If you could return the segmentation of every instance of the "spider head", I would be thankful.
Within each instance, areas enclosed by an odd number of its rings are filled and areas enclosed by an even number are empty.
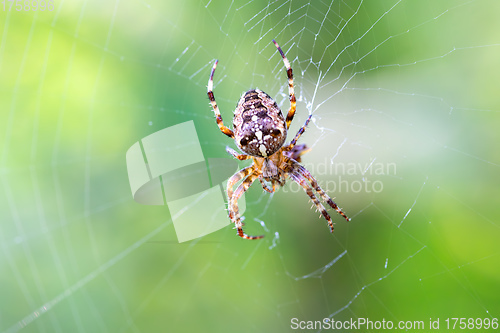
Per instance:
[[[270,156],[280,149],[285,141],[287,132],[285,120],[282,113],[277,104],[269,95],[258,89],[247,91],[243,96],[242,96],[235,111],[235,116],[233,122],[235,142],[238,147],[244,152],[249,155],[260,157],[266,157]]]

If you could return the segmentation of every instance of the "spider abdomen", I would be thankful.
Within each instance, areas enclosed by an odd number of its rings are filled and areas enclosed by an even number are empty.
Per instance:
[[[233,122],[235,142],[242,151],[249,155],[261,157],[266,157],[270,156],[280,149],[284,143],[286,138],[286,123],[282,113],[276,102],[266,93],[258,89],[250,90],[243,94],[236,108]]]

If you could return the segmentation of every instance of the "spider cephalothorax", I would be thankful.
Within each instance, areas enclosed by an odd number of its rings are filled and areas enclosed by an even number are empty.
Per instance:
[[[246,239],[258,239],[265,236],[250,236],[245,234],[242,228],[243,224],[239,215],[237,201],[256,179],[260,181],[264,190],[273,193],[277,184],[283,186],[288,176],[302,187],[327,221],[332,233],[334,229],[332,219],[318,199],[317,195],[347,220],[349,219],[329,196],[323,191],[309,171],[300,164],[301,156],[308,150],[305,144],[296,145],[297,141],[303,133],[310,120],[312,115],[308,117],[305,123],[296,134],[290,144],[283,146],[287,135],[287,131],[294,116],[296,108],[296,100],[294,92],[292,69],[288,60],[277,43],[272,40],[281,55],[287,71],[289,90],[290,108],[285,119],[276,102],[266,93],[258,89],[248,90],[240,99],[234,113],[233,130],[224,126],[213,92],[213,78],[218,61],[216,60],[213,66],[208,84],[208,96],[215,114],[217,124],[222,132],[235,140],[236,145],[246,154],[239,154],[227,146],[226,151],[239,160],[253,159],[253,164],[239,171],[228,180],[227,186],[228,208],[229,217],[235,225],[239,236]],[[233,191],[234,185],[243,179],[242,183]],[[267,187],[266,181],[271,184],[272,188]]]

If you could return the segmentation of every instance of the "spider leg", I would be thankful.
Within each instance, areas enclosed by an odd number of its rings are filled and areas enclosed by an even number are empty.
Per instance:
[[[298,173],[309,181],[311,185],[326,203],[335,210],[348,221],[350,221],[350,218],[346,216],[346,215],[338,206],[324,191],[318,184],[316,180],[308,170],[294,160],[290,160],[290,162],[293,166],[293,169]]]
[[[311,150],[311,148],[308,148],[306,144],[298,144],[300,145],[295,145],[293,148],[289,149],[289,146],[286,146],[282,153],[289,158],[290,158],[300,163],[301,161],[301,156]]]
[[[233,156],[235,158],[239,160],[246,160],[251,158],[251,156],[249,155],[242,154],[238,154],[236,151],[231,148],[227,146],[226,148],[226,152]]]
[[[284,155],[298,162],[302,161],[301,160],[301,155],[305,154],[306,153],[310,150],[305,144],[297,145],[296,147],[296,143],[301,136],[305,131],[306,128],[312,117],[311,113],[306,120],[304,124],[299,130],[289,145],[285,146],[283,149]]]
[[[323,216],[327,221],[332,233],[334,232],[334,228],[332,220],[330,216],[324,207],[320,202],[314,193],[313,190],[304,177],[299,173],[295,171],[291,171],[289,174],[290,178],[296,182],[303,187],[307,194],[316,206],[318,210],[322,213]]]
[[[284,53],[276,41],[273,38],[273,42],[280,53],[283,59],[283,61],[287,71],[288,82],[289,86],[289,92],[290,108],[287,115],[286,120],[287,129],[289,128],[294,116],[296,109],[296,98],[294,92],[293,74],[292,69],[289,62]]]
[[[242,169],[235,174],[228,180],[226,189],[228,204],[228,211],[229,217],[232,221],[233,219],[234,213],[231,206],[231,203],[233,195],[233,188],[236,183],[242,179],[246,177],[254,171],[254,166],[252,165]]]
[[[259,177],[259,180],[264,190],[272,194],[273,193],[275,192],[275,183],[276,182],[272,181],[272,190],[269,189],[265,183],[261,174]]]
[[[236,227],[238,236],[239,236],[245,239],[259,239],[264,237],[263,235],[259,236],[250,236],[244,233],[242,228],[243,224],[240,219],[238,206],[237,201],[243,193],[247,191],[250,186],[258,177],[255,173],[251,173],[237,188],[234,193],[231,197],[229,201],[229,206],[230,216]]]
[[[291,149],[295,146],[295,145],[298,140],[304,132],[312,117],[312,114],[310,114],[306,120],[304,124],[299,130],[293,139],[288,146],[290,150]]]
[[[216,121],[218,126],[222,132],[223,133],[231,138],[234,138],[234,134],[232,130],[225,126],[224,127],[223,121],[218,108],[213,92],[213,78],[215,70],[217,66],[218,60],[216,60],[213,66],[210,77],[208,83],[207,90],[207,94],[213,109],[216,117]]]

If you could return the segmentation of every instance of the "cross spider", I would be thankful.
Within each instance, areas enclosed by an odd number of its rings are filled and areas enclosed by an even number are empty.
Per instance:
[[[313,188],[325,202],[348,221],[350,220],[331,198],[321,188],[311,173],[300,164],[302,154],[308,151],[306,144],[296,145],[297,141],[303,133],[311,118],[311,114],[290,143],[284,146],[288,130],[296,110],[296,101],[294,90],[292,69],[288,60],[277,42],[272,40],[281,55],[287,72],[289,91],[290,108],[285,119],[278,105],[268,94],[256,88],[248,91],[242,95],[234,112],[233,131],[224,125],[213,92],[213,79],[218,60],[214,63],[208,83],[208,97],[215,113],[217,125],[224,134],[235,140],[236,144],[244,154],[240,154],[226,146],[226,151],[238,160],[253,159],[253,164],[244,168],[232,176],[227,182],[228,214],[237,231],[237,235],[246,239],[259,239],[265,236],[250,236],[244,233],[242,228],[243,224],[240,217],[237,201],[256,179],[258,178],[264,190],[271,193],[275,191],[276,184],[283,186],[287,177],[298,183],[306,192],[317,208],[327,221],[332,233],[334,228],[331,218],[314,193]],[[242,183],[233,191],[234,184],[243,179]],[[272,186],[271,190],[264,181],[270,182]]]

